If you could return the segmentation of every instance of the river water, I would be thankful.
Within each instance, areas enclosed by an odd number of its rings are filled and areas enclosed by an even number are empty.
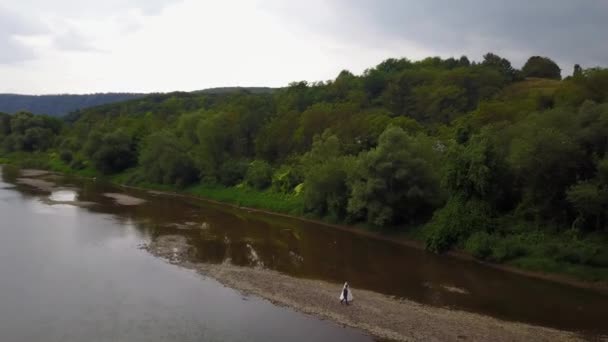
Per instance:
[[[215,281],[169,264],[152,256],[137,246],[153,237],[155,232],[135,221],[154,211],[147,207],[123,209],[102,201],[91,210],[64,204],[50,204],[45,200],[51,195],[55,200],[66,201],[75,196],[95,197],[87,187],[74,191],[63,191],[49,194],[8,183],[0,180],[0,338],[1,342],[142,341],[369,341],[373,340],[362,333],[286,309],[276,307],[268,302],[254,297],[244,297],[234,290],[224,287]]]
[[[202,262],[269,268],[297,277],[319,279],[337,283],[348,280],[354,290],[363,288],[431,305],[481,313],[499,318],[580,332],[590,337],[608,333],[607,321],[608,295],[509,273],[468,261],[439,256],[388,241],[308,222],[231,208],[184,197],[121,189],[98,182],[68,178],[52,179],[59,187],[46,191],[17,183],[18,171],[4,167],[0,187],[0,341],[115,341],[248,341],[286,340],[297,341],[367,341],[372,339],[359,332],[275,306],[256,297],[246,297],[209,279],[154,258],[137,247],[162,235],[182,234],[195,246],[195,258]],[[105,193],[125,192],[146,200],[143,204],[132,206],[119,205]],[[85,206],[62,203],[74,200],[90,204]]]

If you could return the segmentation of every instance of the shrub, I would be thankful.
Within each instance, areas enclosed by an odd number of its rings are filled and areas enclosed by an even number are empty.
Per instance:
[[[73,158],[69,165],[70,167],[71,168],[75,170],[81,170],[87,167],[86,163],[83,159],[79,158]]]
[[[269,187],[272,181],[272,168],[266,161],[256,160],[251,162],[248,168],[245,178],[247,184],[259,190]]]
[[[600,246],[581,240],[571,240],[563,243],[562,244],[556,256],[557,260],[563,261],[575,264],[588,264],[598,255],[601,250]],[[595,261],[599,261],[597,258]]]
[[[137,158],[131,137],[122,131],[117,131],[98,137],[91,135],[85,149],[96,169],[105,174],[111,174],[120,172],[136,164]]]
[[[474,200],[466,201],[460,197],[452,197],[444,207],[435,213],[427,228],[429,232],[426,241],[426,246],[428,250],[440,253],[465,240],[472,234],[479,231],[492,231],[495,225],[493,212],[488,204],[482,201]]]
[[[218,178],[221,185],[228,186],[233,186],[241,182],[244,178],[247,172],[249,165],[246,161],[242,160],[231,159],[223,163],[220,168]]]
[[[67,164],[68,164],[72,161],[73,157],[72,153],[70,151],[66,150],[62,150],[60,153],[60,159]]]
[[[526,248],[526,244],[518,234],[514,236],[501,237],[497,239],[491,255],[490,260],[501,263],[507,261],[512,260],[525,255],[529,253]]]
[[[290,193],[294,191],[296,186],[302,182],[303,178],[296,168],[291,166],[283,166],[274,173],[272,177],[272,187],[274,191],[284,193]]]
[[[161,132],[150,135],[146,140],[141,151],[139,160],[142,173],[147,180],[152,182],[164,184],[171,184],[181,188],[198,181],[198,171],[191,157],[188,153],[187,147],[173,134],[166,132]]]
[[[488,259],[492,254],[493,248],[495,244],[494,237],[484,231],[476,232],[467,239],[465,246],[466,251],[470,253],[476,258],[483,260]]]

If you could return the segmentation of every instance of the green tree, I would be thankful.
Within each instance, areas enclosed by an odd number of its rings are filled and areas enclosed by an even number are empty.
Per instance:
[[[575,64],[573,70],[573,78],[578,79],[580,79],[585,76],[583,74],[583,70],[582,68],[579,64]]]
[[[481,232],[492,231],[495,226],[495,212],[487,202],[476,199],[466,199],[462,195],[456,194],[449,199],[444,207],[434,213],[433,218],[425,228],[427,232],[426,241],[426,248],[431,251],[439,253],[446,251],[456,245],[461,244],[470,236],[477,232]]]
[[[508,82],[516,81],[521,79],[521,75],[516,69],[512,67],[510,61],[495,54],[491,53],[488,53],[483,56],[484,59],[481,65],[493,68],[501,72],[501,73]]]
[[[272,181],[272,167],[266,162],[262,160],[256,160],[251,162],[247,171],[245,178],[247,184],[259,190],[262,190],[267,188],[271,185]]]
[[[353,167],[353,158],[342,156],[339,139],[328,131],[323,134],[323,136],[315,136],[311,151],[302,156],[301,160],[304,176],[304,191],[303,195],[305,211],[313,213],[320,217],[329,217],[335,220],[343,219],[346,215],[346,210],[348,198],[350,191],[347,181],[349,174]]]
[[[523,67],[522,70],[524,77],[533,77],[554,79],[561,80],[561,70],[557,64],[552,60],[550,58],[538,56],[531,56],[527,61]]]
[[[148,136],[145,140],[139,156],[140,169],[144,175],[146,179],[154,183],[169,184],[179,187],[184,187],[197,181],[198,177],[198,172],[191,157],[189,156],[188,151],[182,142],[173,133],[166,131],[162,131]]]
[[[238,184],[242,182],[246,176],[249,164],[246,160],[242,159],[233,159],[231,158],[222,163],[220,167],[219,172],[218,179],[221,184],[225,186],[233,186]],[[204,179],[205,182],[214,181],[214,179]]]
[[[426,227],[427,235],[426,243],[427,249],[436,252],[442,252],[466,240],[470,235],[480,231],[492,231],[495,227],[495,219],[497,215],[497,209],[507,196],[505,189],[509,187],[509,179],[505,163],[497,152],[493,142],[489,137],[492,132],[483,132],[472,137],[466,145],[454,145],[449,152],[442,182],[449,194],[449,198],[445,206],[434,213],[433,217]]]
[[[608,159],[606,158],[599,161],[597,165],[597,174],[593,179],[577,183],[568,189],[567,194],[567,199],[574,207],[578,213],[578,217],[574,223],[575,226],[591,227],[596,230],[607,230],[606,225],[608,222]]]
[[[10,125],[11,117],[9,114],[3,113],[0,112],[0,137],[3,137],[8,135],[11,133],[11,129]]]
[[[579,147],[571,137],[554,127],[543,128],[531,126],[528,131],[524,132],[513,141],[511,148],[510,162],[515,172],[524,196],[523,200],[520,204],[520,210],[536,219],[550,218],[562,222],[567,221],[568,213],[562,209],[565,208],[565,195],[567,188],[576,182],[577,171],[583,156]]]
[[[22,149],[26,151],[44,151],[52,146],[53,133],[50,129],[38,127],[32,127],[26,129],[23,136]]]
[[[377,147],[359,156],[352,184],[352,195],[348,204],[348,212],[355,217],[362,217],[368,222],[378,226],[382,226],[419,221],[429,215],[441,201],[439,187],[439,176],[436,171],[438,157],[430,142],[422,136],[411,137],[400,128],[391,125],[381,136]]]
[[[108,133],[104,135],[93,135],[89,141],[86,149],[92,162],[96,169],[105,174],[117,173],[135,165],[137,160],[137,155],[131,137],[119,129],[119,131]]]

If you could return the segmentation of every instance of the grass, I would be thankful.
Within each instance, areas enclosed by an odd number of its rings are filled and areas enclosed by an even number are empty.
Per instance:
[[[60,159],[59,154],[53,151],[50,152],[32,152],[34,153],[17,152],[6,154],[0,157],[0,164],[7,164],[16,166],[22,168],[31,168],[48,170],[61,173],[86,177],[95,177],[99,173],[90,166],[84,169],[78,170],[73,169],[66,163]]]
[[[302,215],[303,202],[301,196],[278,193],[269,190],[265,191],[256,190],[246,186],[225,187],[218,185],[211,185],[199,184],[183,189],[179,189],[171,185],[156,184],[142,181],[137,179],[137,169],[133,168],[112,176],[103,176],[90,166],[77,170],[72,168],[60,158],[56,151],[41,153],[12,153],[0,157],[0,163],[13,165],[23,168],[33,168],[49,170],[61,173],[80,176],[90,178],[95,177],[106,180],[112,183],[122,185],[130,185],[153,190],[185,193],[209,199],[236,205],[261,209],[293,215]]]
[[[606,236],[598,234],[594,235],[580,236],[574,231],[569,231],[558,233],[550,233],[538,231],[527,231],[503,236],[497,233],[490,234],[486,233],[477,233],[470,237],[465,247],[466,251],[478,258],[492,262],[505,264],[529,271],[547,273],[559,274],[586,281],[608,281],[608,252],[604,248],[608,243]]]
[[[293,215],[302,215],[303,204],[301,196],[277,193],[270,191],[259,191],[245,186],[227,187],[200,184],[185,189],[185,192],[193,195],[241,206],[263,209],[271,211]]]
[[[574,278],[587,281],[608,281],[608,268],[602,268],[586,265],[576,264],[555,260],[548,257],[536,256],[525,256],[506,262],[506,264],[512,266],[525,270],[536,272],[559,274],[565,275]]]

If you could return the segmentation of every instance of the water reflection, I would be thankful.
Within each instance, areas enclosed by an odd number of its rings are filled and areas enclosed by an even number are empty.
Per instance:
[[[71,202],[76,201],[77,195],[76,191],[70,190],[59,190],[57,191],[53,191],[50,196],[49,194],[49,198],[51,201],[60,202]]]

